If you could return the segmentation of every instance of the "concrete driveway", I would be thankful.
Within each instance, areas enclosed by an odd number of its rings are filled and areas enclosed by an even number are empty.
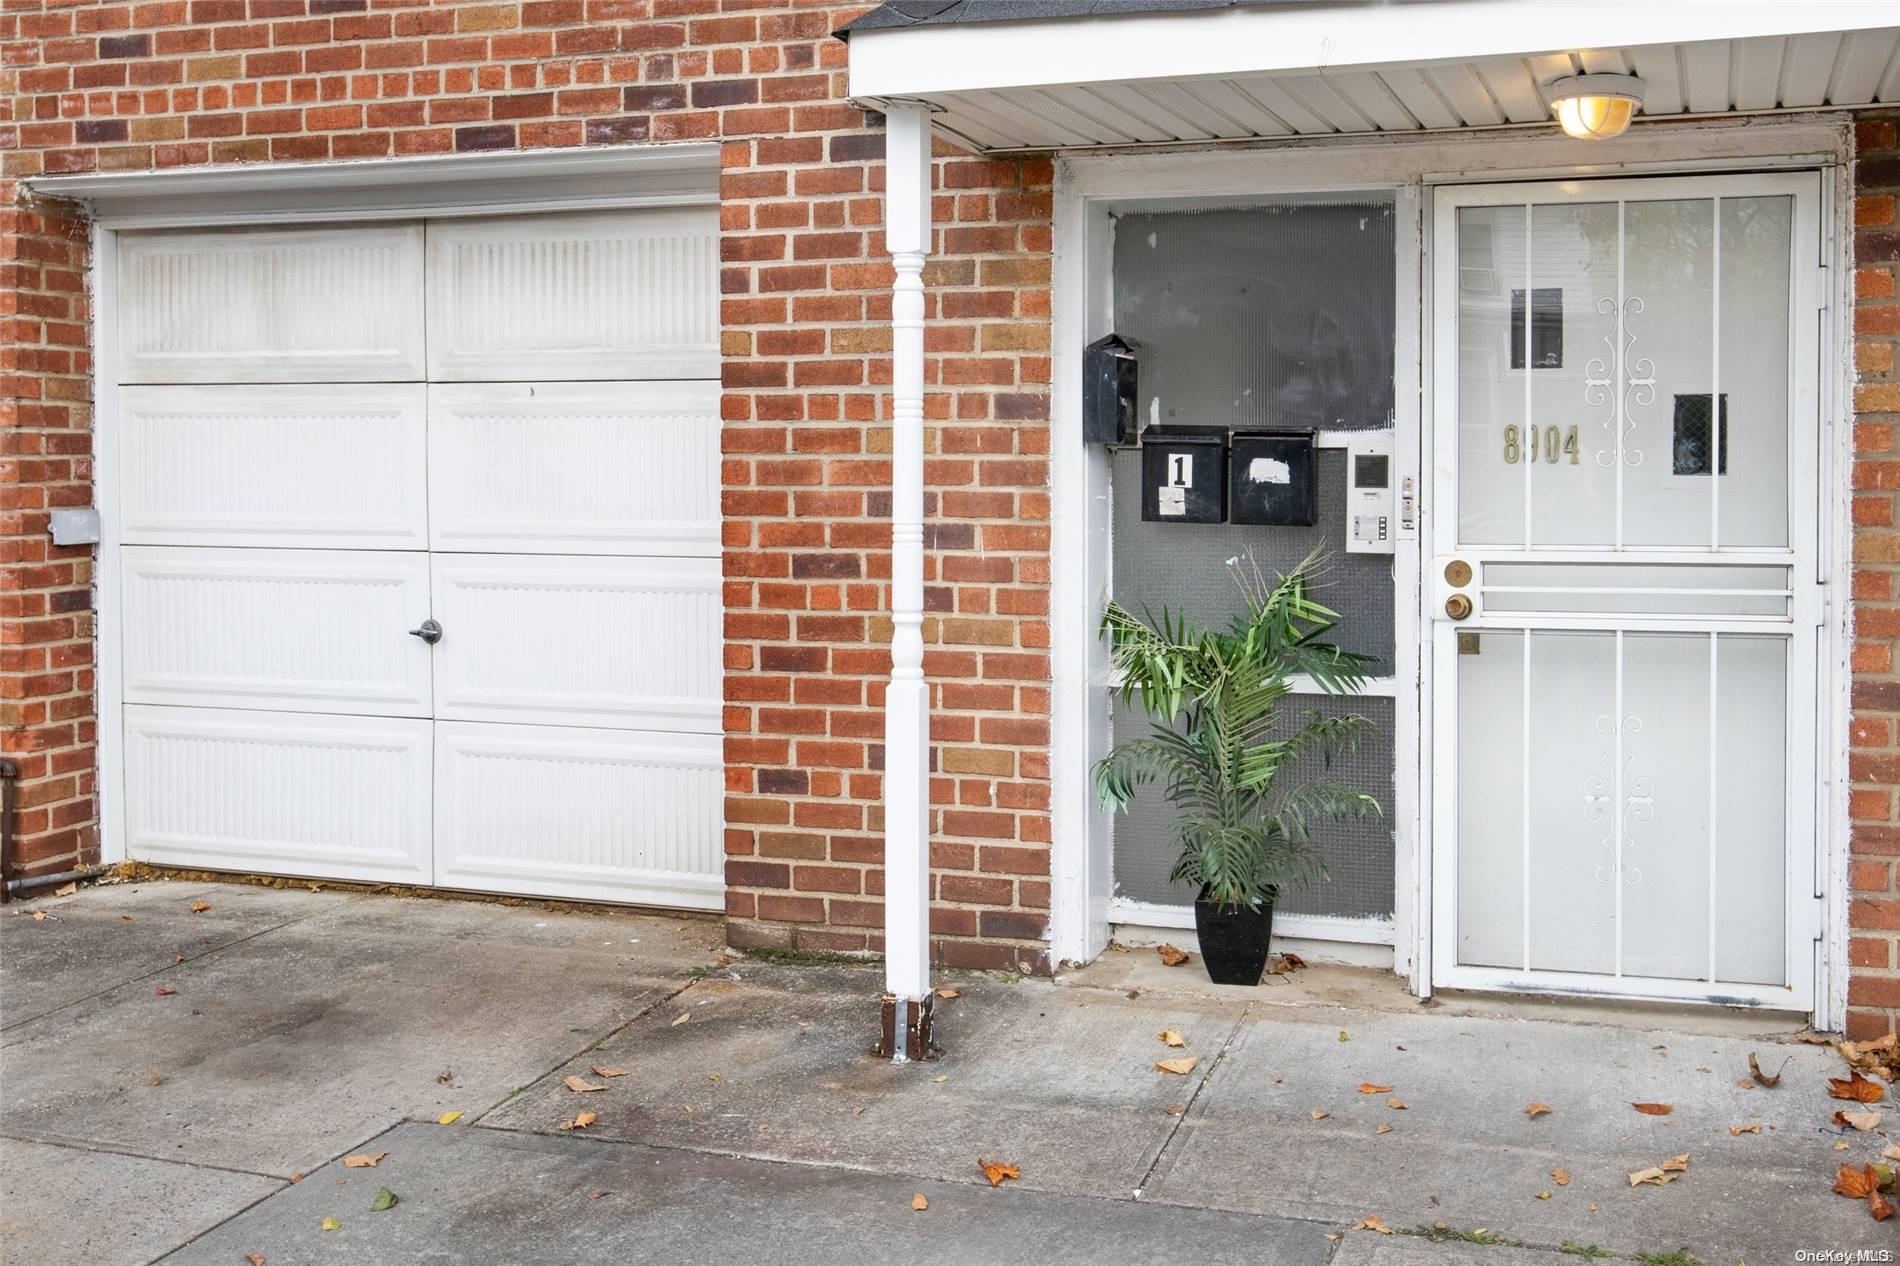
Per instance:
[[[1842,1067],[1834,1052],[1709,1015],[1643,1018],[1546,1011],[1529,1021],[1496,1004],[1420,1009],[1393,991],[1316,971],[1304,990],[1226,990],[1121,957],[1059,984],[966,975],[941,1007],[942,1060],[898,1069],[868,1056],[880,978],[867,968],[722,961],[717,922],[216,884],[154,881],[11,905],[0,913],[0,1261],[28,1263],[299,1263],[942,1262],[1469,1264],[1570,1262],[1589,1250],[1628,1260],[1685,1247],[1710,1266],[1790,1260],[1797,1250],[1895,1247],[1895,1227],[1829,1191],[1837,1164],[1878,1160],[1886,1134],[1834,1127],[1824,1080]],[[1671,1185],[1630,1187],[1627,1174],[1687,1152],[1689,1168]],[[1742,1088],[1749,1051],[1785,1073],[1779,1088]],[[977,1160],[1015,1163],[1022,1177],[993,1191]],[[1155,1071],[1155,1060],[1193,1056],[1185,1076]],[[1668,1116],[1637,1114],[1631,1102],[1671,1103]],[[1398,1234],[1351,1229],[1370,1213]],[[377,1166],[348,1167],[344,1156],[381,1153]],[[1156,1040],[1163,1027],[1185,1036],[1178,1050]],[[399,1204],[370,1210],[383,1186]]]

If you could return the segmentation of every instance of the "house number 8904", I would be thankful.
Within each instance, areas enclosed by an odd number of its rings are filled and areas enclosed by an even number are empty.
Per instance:
[[[1578,427],[1574,425],[1565,433],[1556,426],[1521,428],[1515,424],[1504,427],[1504,459],[1508,465],[1527,460],[1532,463],[1557,464],[1566,456],[1572,464],[1580,464],[1580,448]]]

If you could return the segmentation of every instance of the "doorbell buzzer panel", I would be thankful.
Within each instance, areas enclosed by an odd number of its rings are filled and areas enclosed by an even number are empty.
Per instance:
[[[1393,467],[1390,436],[1354,440],[1347,449],[1346,539],[1348,553],[1393,553],[1399,528],[1396,513]]]
[[[1161,437],[1149,432],[1142,443],[1142,521],[1166,523],[1221,523],[1226,519],[1227,448],[1225,435],[1180,434]]]

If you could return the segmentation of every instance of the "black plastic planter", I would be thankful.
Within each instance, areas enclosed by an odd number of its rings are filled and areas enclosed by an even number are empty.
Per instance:
[[[1205,969],[1212,983],[1255,986],[1259,984],[1269,957],[1273,904],[1269,900],[1256,907],[1241,905],[1222,905],[1202,897],[1195,901],[1196,928]]]

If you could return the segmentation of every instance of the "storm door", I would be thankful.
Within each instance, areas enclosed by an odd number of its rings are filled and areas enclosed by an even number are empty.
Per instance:
[[[1817,546],[1818,181],[1810,174],[1516,184],[1439,190],[1434,217],[1432,550],[1424,573],[1433,678],[1433,978],[1439,986],[1539,990],[1811,1008],[1815,925],[1817,630],[1824,609]]]

